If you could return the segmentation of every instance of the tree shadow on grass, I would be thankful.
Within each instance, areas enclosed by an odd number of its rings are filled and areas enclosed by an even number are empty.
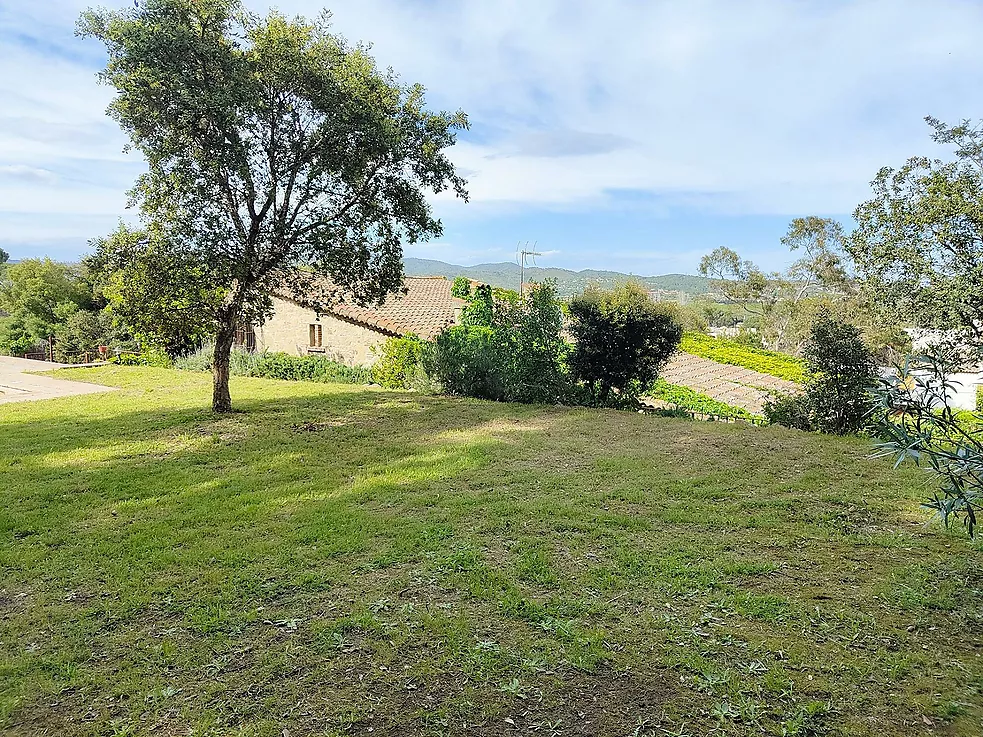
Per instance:
[[[373,591],[383,594],[402,567],[445,547],[458,521],[438,509],[406,515],[406,501],[437,486],[449,491],[460,475],[488,465],[495,450],[537,429],[530,425],[495,425],[503,407],[368,391],[325,396],[240,401],[241,413],[220,419],[196,407],[121,412],[109,417],[48,414],[46,420],[5,423],[0,535],[5,584],[25,599],[2,619],[14,689],[4,695],[15,728],[57,728],[67,735],[134,717],[133,702],[159,699],[166,671],[145,656],[163,637],[191,654],[175,671],[182,690],[195,690],[191,682],[224,642],[278,647],[279,628],[257,612],[338,607],[338,590],[351,590],[355,597],[345,607],[361,606]],[[221,715],[255,712],[255,689],[229,701],[196,690],[196,706]],[[285,703],[297,694],[274,685],[284,667],[261,658],[243,676],[271,689],[275,703]],[[339,677],[333,668],[310,663],[304,681],[314,678],[325,698],[339,690],[323,683]],[[99,705],[80,720],[79,705],[104,699],[109,693],[125,701]],[[166,723],[177,718],[166,702],[151,710]],[[393,574],[350,584],[353,568],[362,578],[384,568]],[[92,648],[113,654],[110,663],[94,658]],[[262,708],[243,724],[270,717]]]
[[[649,654],[654,641],[675,650],[685,637],[705,666],[737,667],[686,624],[678,632],[659,619],[636,619],[653,606],[666,612],[661,596],[684,593],[690,606],[729,601],[728,585],[763,589],[774,566],[735,566],[734,548],[742,561],[789,523],[810,540],[785,541],[775,554],[819,565],[808,574],[826,596],[840,580],[835,561],[808,559],[828,534],[803,522],[785,502],[809,496],[780,477],[794,466],[804,479],[836,470],[833,457],[810,460],[812,440],[793,436],[794,447],[770,447],[782,437],[659,419],[645,425],[631,415],[473,402],[354,388],[313,390],[256,383],[273,395],[239,398],[240,414],[216,418],[199,398],[165,394],[152,409],[96,401],[55,403],[2,420],[0,442],[0,555],[6,598],[0,596],[0,652],[5,660],[0,712],[12,733],[175,732],[187,729],[305,734],[375,730],[375,734],[499,733],[506,716],[522,728],[545,734],[562,722],[564,734],[631,733],[640,726],[676,728],[681,714],[707,714],[709,696],[679,686],[678,676]],[[792,592],[740,598],[749,619],[767,603],[790,620],[758,623],[765,633],[828,649],[829,634],[810,640]],[[605,638],[632,653],[632,677],[615,671]],[[749,503],[771,499],[783,504],[765,514]],[[697,450],[718,448],[715,468]],[[770,449],[784,453],[779,462],[760,455]],[[740,526],[753,513],[762,527]]]

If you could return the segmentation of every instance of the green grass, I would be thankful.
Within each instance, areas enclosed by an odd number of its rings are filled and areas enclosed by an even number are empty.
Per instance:
[[[392,735],[842,735],[981,734],[983,675],[983,547],[927,522],[917,502],[929,492],[921,475],[867,459],[869,443],[766,428],[676,420],[625,412],[517,406],[429,397],[354,386],[238,378],[232,382],[239,413],[221,419],[209,414],[209,376],[163,369],[110,367],[65,374],[119,386],[120,392],[0,407],[0,733],[7,735]]]
[[[781,353],[751,347],[731,340],[723,339],[697,333],[686,333],[679,348],[684,352],[721,363],[738,366],[799,383],[805,382],[805,364],[801,359]]]

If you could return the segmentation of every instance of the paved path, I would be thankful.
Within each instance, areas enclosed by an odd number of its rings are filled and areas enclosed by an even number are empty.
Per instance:
[[[41,376],[24,373],[31,371],[51,372],[61,365],[47,362],[0,356],[0,404],[14,402],[36,400],[112,391],[115,388],[88,383],[58,379],[51,376]]]
[[[763,410],[763,403],[769,393],[799,393],[802,387],[793,382],[737,366],[723,364],[707,359],[680,352],[673,357],[659,376],[668,382],[687,387],[730,405],[742,408],[759,416]]]

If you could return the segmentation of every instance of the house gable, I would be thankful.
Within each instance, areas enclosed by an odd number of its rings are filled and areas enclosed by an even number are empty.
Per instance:
[[[320,354],[350,365],[370,366],[377,358],[375,350],[390,337],[413,334],[425,339],[432,339],[447,327],[457,322],[465,302],[450,295],[451,281],[443,277],[406,277],[406,294],[391,295],[383,305],[362,307],[352,303],[338,300],[325,311],[318,312],[301,301],[282,294],[273,297],[274,313],[264,324],[255,328],[257,350],[282,351],[293,355]]]

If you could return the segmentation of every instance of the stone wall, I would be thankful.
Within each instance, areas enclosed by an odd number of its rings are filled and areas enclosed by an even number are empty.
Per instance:
[[[255,328],[257,351],[283,352],[293,355],[305,355],[309,353],[322,353],[309,348],[310,337],[309,326],[313,324],[321,324],[323,354],[329,358],[353,366],[371,366],[378,357],[372,351],[373,347],[382,345],[390,336],[369,328],[342,320],[330,315],[318,314],[291,301],[274,298],[274,315],[264,324]]]

